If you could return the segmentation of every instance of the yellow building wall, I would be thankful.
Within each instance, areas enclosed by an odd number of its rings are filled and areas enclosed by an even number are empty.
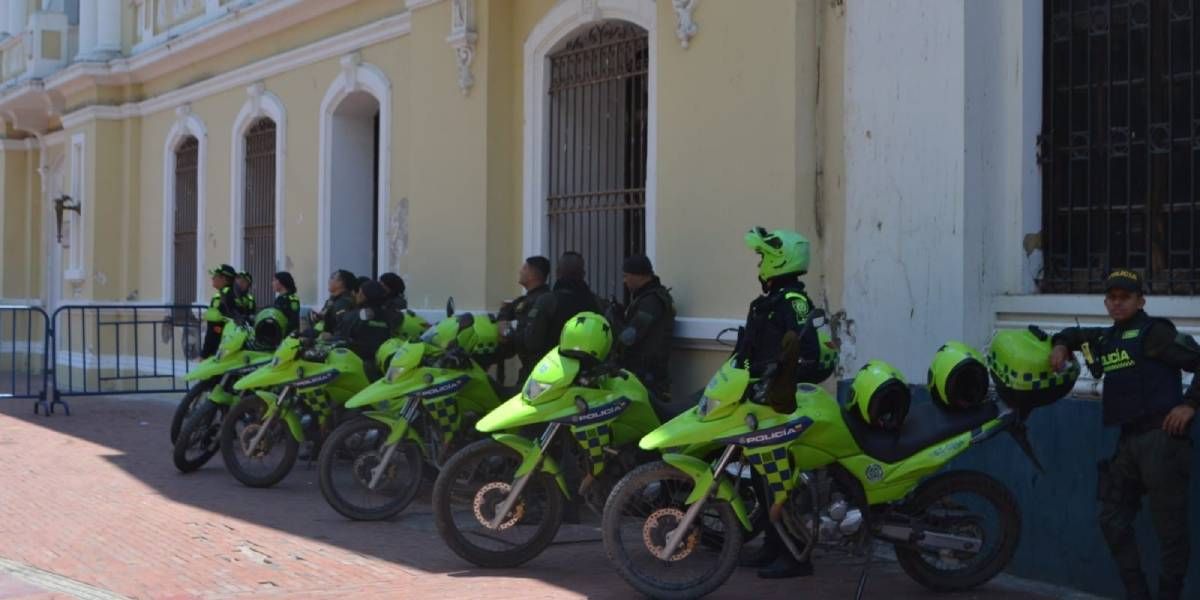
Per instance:
[[[39,270],[42,218],[40,211],[40,183],[37,172],[38,151],[0,150],[0,193],[4,194],[0,200],[0,234],[3,238],[0,247],[4,259],[0,269],[0,298],[13,299],[34,299],[40,296],[41,283]]]

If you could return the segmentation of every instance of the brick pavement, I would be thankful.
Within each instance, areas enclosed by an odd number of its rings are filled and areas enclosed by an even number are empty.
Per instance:
[[[225,472],[219,456],[199,472],[181,476],[172,466],[166,431],[174,405],[161,401],[138,399],[82,398],[72,401],[73,416],[34,417],[26,401],[0,401],[0,557],[127,597],[172,599],[246,597],[479,598],[628,598],[634,594],[608,567],[596,529],[582,526],[566,529],[555,546],[520,570],[494,571],[471,568],[446,549],[434,531],[428,500],[419,498],[408,511],[389,523],[358,523],[345,520],[326,505],[317,488],[315,469],[301,465],[277,488],[260,490],[243,487]],[[713,598],[785,598],[801,590],[810,598],[852,598],[858,567],[831,562],[818,565],[818,577],[784,582],[764,582],[742,570]],[[888,563],[872,576],[868,598],[926,598],[926,592]],[[0,598],[59,598],[50,590],[0,572]],[[980,591],[954,596],[962,600],[1046,597],[996,581]]]

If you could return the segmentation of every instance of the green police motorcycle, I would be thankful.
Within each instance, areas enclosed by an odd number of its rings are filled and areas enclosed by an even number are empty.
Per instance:
[[[537,363],[521,391],[481,419],[475,428],[492,436],[464,447],[443,466],[434,486],[432,502],[437,529],[445,542],[459,556],[482,567],[515,567],[539,555],[553,540],[563,520],[564,502],[576,493],[599,514],[608,490],[624,473],[655,455],[637,449],[635,442],[660,423],[645,387],[635,376],[606,362],[613,339],[609,324],[600,314],[582,313],[572,318],[563,329],[559,345]],[[565,455],[579,464],[582,480],[577,486],[569,486],[560,459]]]
[[[474,431],[475,420],[500,405],[498,387],[477,361],[496,352],[499,339],[498,327],[493,316],[466,314],[446,317],[417,341],[406,343],[391,355],[386,375],[346,401],[346,409],[365,409],[361,417],[342,423],[322,446],[319,464],[319,485],[327,502],[342,515],[353,520],[380,520],[390,518],[405,509],[417,495],[426,472],[440,468],[453,452],[479,437]]]
[[[319,444],[324,434],[342,418],[344,402],[369,385],[362,360],[351,350],[291,336],[284,340],[266,365],[243,377],[234,386],[234,390],[245,393],[224,418],[220,432],[220,449],[227,467],[236,479],[249,487],[270,487],[282,480],[295,464],[302,442]]]
[[[174,438],[173,461],[178,470],[186,474],[200,468],[214,456],[219,448],[217,438],[221,422],[231,406],[237,402],[238,396],[232,386],[242,377],[270,361],[271,352],[259,349],[276,346],[286,326],[286,321],[280,311],[272,308],[260,312],[255,319],[253,335],[247,323],[227,320],[217,353],[202,362],[184,377],[185,381],[194,382],[195,400],[185,407],[181,404],[182,414],[180,428]]]
[[[710,381],[698,405],[643,437],[639,444],[644,450],[669,449],[715,440],[725,449],[713,462],[669,450],[661,460],[634,469],[614,488],[605,508],[602,529],[606,553],[619,574],[640,593],[659,598],[695,598],[717,590],[733,572],[749,521],[729,466],[748,464],[769,482],[771,522],[796,560],[806,561],[816,547],[869,554],[872,539],[894,545],[899,565],[917,582],[937,591],[966,590],[990,580],[1006,566],[1015,552],[1020,532],[1020,510],[1011,492],[993,477],[977,471],[940,471],[953,457],[1007,430],[1033,459],[1023,427],[1024,410],[998,400],[988,390],[988,371],[975,351],[954,342],[940,349],[929,375],[934,401],[909,409],[909,388],[897,371],[879,360],[870,362],[855,377],[845,409],[825,390],[805,383],[796,387],[795,410],[783,415],[764,405],[772,367],[757,382],[734,359],[724,365]],[[1001,378],[992,370],[1001,398],[1019,402],[1032,378],[1042,377],[1041,393],[1054,400],[1069,393],[1079,368],[1058,374],[1045,374],[1050,342],[1015,343],[993,340],[994,365],[1041,365],[1037,371]],[[725,534],[718,545],[704,540],[707,520],[719,521]]]

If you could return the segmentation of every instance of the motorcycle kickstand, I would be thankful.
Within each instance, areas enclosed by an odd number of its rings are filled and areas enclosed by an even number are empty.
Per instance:
[[[869,574],[869,569],[871,565],[871,561],[874,551],[874,539],[868,539],[866,546],[866,555],[857,586],[855,600],[862,600]]]

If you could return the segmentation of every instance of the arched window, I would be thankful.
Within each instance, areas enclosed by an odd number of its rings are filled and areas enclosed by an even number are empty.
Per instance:
[[[198,200],[199,140],[190,134],[181,140],[175,150],[173,240],[173,300],[175,304],[184,305],[192,304],[197,298],[197,278]]]
[[[632,23],[614,20],[599,23],[584,30],[548,56],[550,67],[548,98],[549,173],[545,204],[549,252],[553,261],[565,251],[573,250],[582,253],[588,262],[587,277],[594,292],[603,297],[625,295],[621,285],[621,267],[625,256],[646,253],[646,200],[649,52],[647,31]]]
[[[270,282],[276,266],[275,250],[276,136],[276,124],[271,118],[263,117],[254,122],[245,135],[245,159],[243,231],[243,267],[254,277],[253,294],[260,304],[268,303],[273,297]]]

